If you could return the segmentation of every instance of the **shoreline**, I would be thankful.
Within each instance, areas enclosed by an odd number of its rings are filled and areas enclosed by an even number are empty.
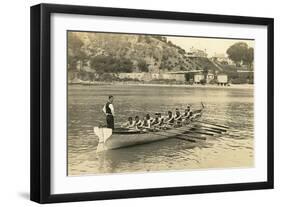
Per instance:
[[[94,82],[82,81],[78,83],[74,83],[68,82],[68,85],[80,85],[85,86],[96,85],[106,85],[133,86],[142,86],[146,87],[148,86],[167,87],[172,87],[191,88],[203,88],[210,89],[208,88],[225,89],[254,89],[254,84],[233,84],[225,86],[218,85],[212,84],[208,84],[204,85],[198,84],[189,85],[183,84],[167,84],[147,83],[142,83],[118,82]]]

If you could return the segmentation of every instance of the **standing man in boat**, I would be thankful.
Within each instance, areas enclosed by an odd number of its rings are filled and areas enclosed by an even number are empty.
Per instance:
[[[107,128],[111,128],[113,131],[114,127],[114,114],[115,116],[114,111],[113,102],[114,98],[111,94],[108,98],[108,100],[106,104],[105,105],[104,104],[103,111],[106,116]]]

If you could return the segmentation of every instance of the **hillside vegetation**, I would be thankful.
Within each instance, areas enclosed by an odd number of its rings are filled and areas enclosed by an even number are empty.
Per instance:
[[[69,70],[85,70],[95,72],[99,74],[104,73],[135,72],[155,72],[182,71],[206,69],[214,69],[215,67],[208,58],[200,58],[195,59],[186,56],[185,50],[169,41],[165,37],[150,35],[130,35],[122,34],[100,33],[72,32],[68,32],[68,60]]]
[[[68,32],[68,77],[70,81],[75,80],[106,81],[120,81],[118,74],[122,73],[135,73],[139,72],[160,73],[186,71],[200,71],[205,75],[210,72],[214,74],[221,73],[227,74],[230,81],[237,83],[253,83],[253,48],[249,47],[245,43],[241,42],[235,43],[226,51],[236,64],[234,65],[223,64],[215,59],[210,59],[206,57],[198,56],[188,56],[184,49],[174,44],[165,37],[157,35],[144,35],[105,33],[86,32]],[[251,71],[242,73],[237,71],[243,69],[242,66],[251,69]],[[126,78],[121,79],[126,81]],[[188,74],[186,80],[188,81]]]

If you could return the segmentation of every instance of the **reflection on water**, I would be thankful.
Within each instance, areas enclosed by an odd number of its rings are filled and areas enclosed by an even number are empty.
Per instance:
[[[70,85],[68,89],[68,175],[80,175],[102,173],[112,173],[135,172],[166,170],[178,170],[216,168],[241,167],[252,167],[254,163],[253,118],[253,89],[211,88],[194,88],[172,87],[148,86],[115,86],[111,85],[103,86],[86,86]],[[206,109],[203,116],[203,120],[214,122],[232,127],[226,134],[221,134],[213,136],[208,136],[206,141],[198,140],[195,143],[177,139],[170,139],[153,143],[109,151],[99,154],[95,152],[98,142],[98,140],[93,131],[93,127],[105,122],[105,119],[101,109],[107,98],[111,94],[115,96],[114,106],[117,115],[116,122],[119,123],[126,120],[128,116],[133,116],[137,115],[142,116],[149,112],[163,112],[177,108],[184,109],[188,103],[194,108],[199,108],[202,100],[206,105]]]

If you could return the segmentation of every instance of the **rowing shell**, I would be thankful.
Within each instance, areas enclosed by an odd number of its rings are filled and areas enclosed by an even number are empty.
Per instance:
[[[163,129],[156,131],[147,131],[147,132],[136,130],[120,129],[114,130],[112,134],[112,129],[108,128],[94,127],[94,133],[98,136],[99,140],[98,146],[97,148],[97,152],[100,152],[112,149],[116,149],[126,147],[142,144],[149,143],[174,137],[182,134],[188,131],[193,127],[192,122],[187,125],[180,127],[173,128],[167,129]],[[200,119],[203,111],[203,107],[202,109],[198,110],[194,113],[196,118],[192,120],[194,121]]]

